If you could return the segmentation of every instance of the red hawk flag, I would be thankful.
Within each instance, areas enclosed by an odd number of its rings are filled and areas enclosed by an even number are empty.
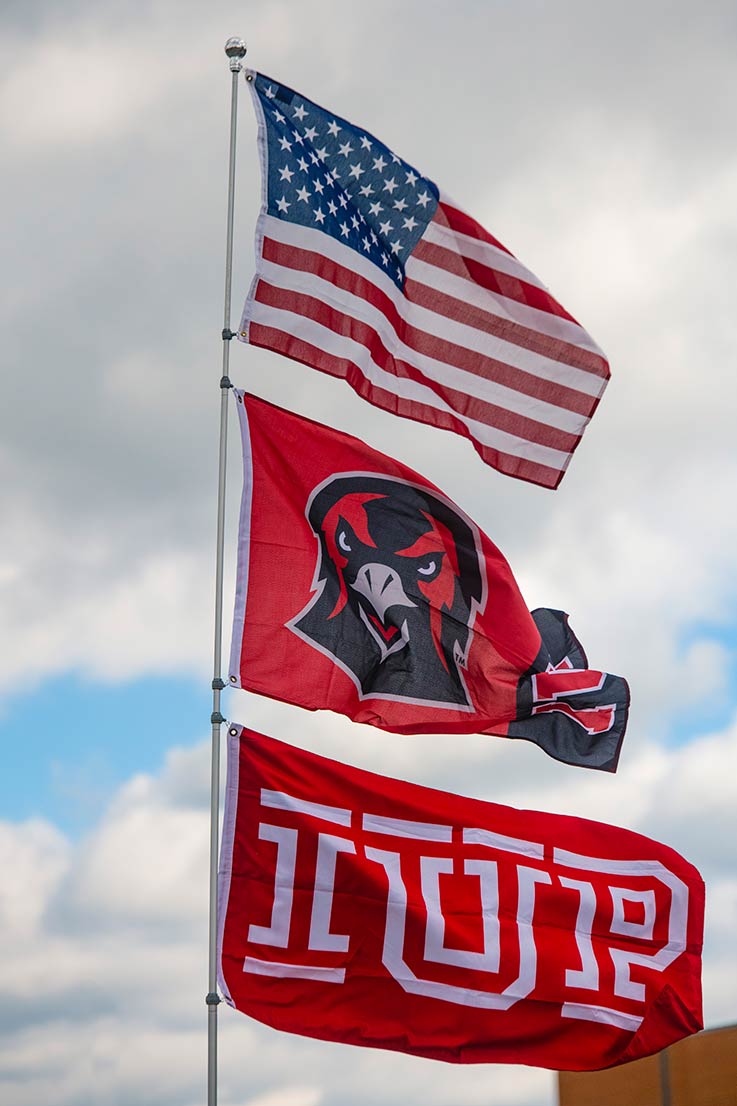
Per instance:
[[[592,337],[501,242],[439,191],[438,187],[369,133],[260,73],[246,73],[259,122],[263,199],[256,237],[256,272],[239,329],[239,337],[344,380],[365,399],[384,410],[466,436],[486,463],[506,474],[550,488],[558,486],[611,375],[607,361]]]
[[[615,771],[627,720],[629,695],[625,680],[591,668],[562,611],[543,609],[529,612],[501,552],[461,509],[417,473],[353,438],[236,390],[245,465],[230,684],[310,709],[331,709],[358,721],[399,733],[485,733],[529,739],[565,763]]]
[[[566,1070],[589,1070],[618,1064],[654,1053],[702,1027],[700,974],[705,889],[696,869],[671,849],[637,833],[578,818],[517,810],[375,775],[233,726],[229,728],[227,793],[219,879],[219,983],[230,1005],[275,1028],[316,1038],[394,1050],[460,1063],[503,1062]]]

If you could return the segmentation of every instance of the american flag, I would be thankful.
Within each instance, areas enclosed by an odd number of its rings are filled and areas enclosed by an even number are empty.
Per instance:
[[[246,72],[258,117],[264,200],[256,234],[257,266],[240,325],[239,337],[347,381],[366,401],[393,413],[469,437],[484,461],[503,473],[554,489],[559,483],[610,377],[607,360],[589,335],[532,274],[499,241],[440,192],[436,185],[369,133],[267,77],[250,70]]]

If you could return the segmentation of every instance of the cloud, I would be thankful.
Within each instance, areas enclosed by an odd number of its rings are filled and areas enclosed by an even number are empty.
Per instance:
[[[4,167],[6,279],[1,306],[6,374],[0,412],[2,641],[0,695],[69,670],[111,682],[159,672],[203,675],[210,666],[229,78],[222,48],[226,36],[246,30],[250,62],[375,131],[479,217],[541,277],[609,352],[614,378],[559,490],[552,495],[484,469],[466,442],[371,409],[342,384],[258,350],[233,348],[230,375],[266,398],[358,435],[432,479],[471,514],[508,556],[529,604],[566,608],[593,664],[627,676],[633,691],[632,719],[619,774],[613,778],[567,770],[528,745],[485,738],[397,738],[242,695],[225,703],[239,720],[364,766],[483,797],[624,822],[680,847],[709,877],[706,1003],[712,1020],[733,1020],[735,892],[728,847],[734,836],[734,726],[667,752],[662,740],[684,718],[724,718],[733,708],[737,538],[733,327],[735,158],[728,142],[737,85],[735,5],[717,0],[706,13],[682,1],[605,9],[581,0],[519,6],[468,0],[460,16],[445,5],[282,0],[243,19],[243,6],[159,0],[138,10],[114,2],[11,6],[0,61],[0,131],[9,154]],[[206,749],[173,753],[161,778],[128,781],[93,835],[75,845],[44,821],[1,826],[0,983],[5,996],[0,1062],[15,1106],[200,1102],[204,1068]],[[409,1059],[282,1038],[223,1010],[223,1106],[314,1106],[381,1101],[538,1106],[552,1095],[549,1076],[496,1068],[492,1078]],[[252,112],[241,97],[233,316],[250,279],[259,191]],[[225,627],[232,589],[239,474],[238,443],[231,423]]]
[[[50,1106],[85,1106],[93,1099],[123,1106],[144,1100],[152,1106],[196,1101],[204,1077],[208,824],[208,745],[171,750],[159,776],[136,775],[118,790],[100,823],[88,837],[72,845],[46,822],[0,823],[0,854],[5,874],[0,897],[0,1004],[4,1011],[0,1041],[0,1068],[12,1102],[25,1106],[44,1100]],[[737,967],[731,954],[737,902],[731,843],[736,835],[737,719],[722,732],[704,736],[673,752],[652,745],[630,759],[620,778],[562,770],[533,749],[535,770],[521,787],[519,758],[504,764],[507,742],[458,743],[458,756],[430,745],[425,757],[415,741],[389,739],[371,752],[385,772],[524,806],[578,814],[631,827],[677,847],[705,873],[708,891],[704,981],[707,1024],[732,1020]],[[359,1106],[380,1100],[391,1106],[412,1098],[441,1106],[451,1100],[459,1106],[537,1106],[552,1101],[553,1077],[535,1069],[494,1067],[492,1080],[478,1070],[281,1035],[224,1007],[221,1011],[221,1084],[224,1106],[336,1106],[348,1098]],[[307,726],[306,745],[370,767],[369,746],[339,744],[338,725]]]

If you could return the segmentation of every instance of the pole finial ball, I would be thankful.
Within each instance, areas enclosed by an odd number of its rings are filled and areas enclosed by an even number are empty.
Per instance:
[[[227,40],[224,48],[226,55],[230,58],[240,58],[244,57],[247,51],[246,41],[238,37],[232,37]]]

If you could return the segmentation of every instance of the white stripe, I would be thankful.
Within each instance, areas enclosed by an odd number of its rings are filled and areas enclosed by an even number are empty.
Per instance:
[[[261,788],[261,805],[269,808],[285,810],[325,820],[343,826],[351,826],[351,811],[347,809],[337,808],[300,799],[285,793]]]
[[[450,415],[467,428],[473,438],[482,444],[506,454],[529,460],[556,470],[563,470],[571,457],[569,453],[530,442],[462,415],[424,384],[390,374],[376,364],[367,348],[352,339],[337,334],[310,319],[254,302],[251,311],[251,319],[255,323],[271,327],[308,343],[334,356],[348,361],[357,367],[369,383],[392,393],[410,402],[419,403]]]
[[[564,1003],[561,1008],[561,1016],[611,1025],[635,1032],[642,1024],[643,1018],[605,1007],[573,1003]]]
[[[452,827],[438,824],[432,824],[368,814],[363,814],[363,830],[388,835],[416,839],[452,843]]]
[[[661,878],[664,872],[671,874],[658,860],[617,860],[587,856],[556,848],[554,852],[554,863],[586,871],[597,871],[603,873],[622,875],[654,875]]]
[[[407,299],[390,278],[366,258],[321,232],[264,216],[263,234],[282,244],[308,250],[320,257],[327,257],[343,267],[355,272],[389,298],[400,315],[409,325],[434,337],[449,341],[469,350],[500,361],[545,380],[560,384],[596,398],[603,392],[607,381],[591,373],[549,358],[473,327],[448,318]],[[251,298],[250,294],[244,312],[241,330],[245,329],[250,316]],[[258,271],[251,293],[266,262],[259,254]]]
[[[512,837],[494,832],[476,828],[463,829],[463,843],[468,844],[476,844],[540,860],[544,859],[544,845]]]
[[[221,847],[217,883],[217,913],[218,923],[217,946],[217,972],[220,989],[228,1005],[235,1006],[226,981],[222,958],[224,931],[228,909],[232,872],[233,849],[238,808],[238,801],[240,758],[240,746],[242,727],[227,726],[227,770]]]
[[[238,532],[237,573],[229,670],[229,685],[235,687],[241,688],[241,660],[244,637],[245,615],[249,576],[251,515],[253,479],[253,468],[249,427],[246,406],[243,400],[244,392],[239,389],[233,389],[233,395],[239,420],[243,453],[243,485]]]
[[[451,296],[496,316],[519,324],[533,331],[580,348],[584,348],[600,354],[600,350],[589,340],[583,340],[586,333],[581,327],[569,320],[504,296],[485,288],[471,279],[452,273],[441,267],[411,255],[404,267],[407,278]]]
[[[286,268],[264,260],[261,268],[263,279],[273,286],[294,292],[311,295],[342,313],[367,324],[381,337],[384,345],[391,355],[410,364],[436,383],[550,426],[575,434],[582,433],[588,421],[587,417],[528,395],[416,351],[402,342],[386,316],[366,299],[338,289],[328,281],[309,273]]]
[[[442,217],[442,213],[430,222],[422,236],[422,239],[452,251],[474,259],[496,270],[520,279],[545,291],[549,291],[542,282],[515,257],[498,247],[460,232],[456,231],[435,220]]]
[[[306,965],[298,965],[267,961],[252,957],[245,957],[242,971],[254,974],[282,978],[308,979],[323,982],[332,982],[342,984],[345,980],[345,968],[330,968]]]

